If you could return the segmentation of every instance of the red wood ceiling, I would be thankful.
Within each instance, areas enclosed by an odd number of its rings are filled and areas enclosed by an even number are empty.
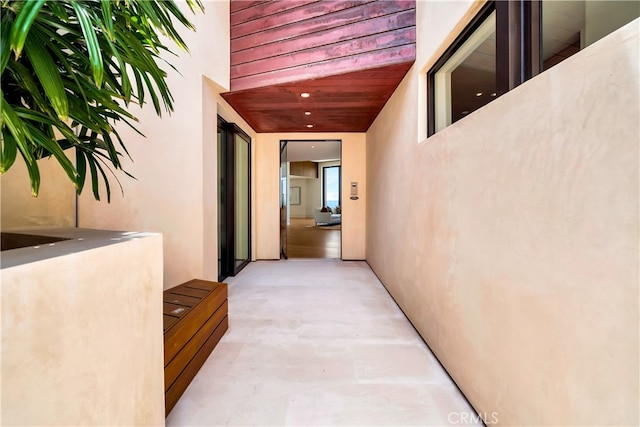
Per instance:
[[[366,131],[415,60],[415,0],[362,0],[358,1],[304,0],[256,1],[231,0],[231,91],[222,95],[257,132],[359,132]],[[310,93],[310,98],[300,98],[302,92]]]

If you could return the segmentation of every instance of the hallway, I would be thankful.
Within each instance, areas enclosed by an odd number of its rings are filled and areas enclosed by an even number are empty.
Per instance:
[[[229,278],[229,329],[167,419],[167,426],[202,425],[426,425],[432,426],[460,424],[472,425],[473,411],[451,380],[365,262],[344,262],[337,260],[299,260],[253,262],[234,278]]]

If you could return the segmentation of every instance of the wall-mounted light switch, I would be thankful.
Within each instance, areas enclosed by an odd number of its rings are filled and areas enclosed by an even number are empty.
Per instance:
[[[356,182],[351,182],[350,188],[350,192],[351,196],[350,199],[353,200],[357,200],[359,199],[358,194],[358,183]]]

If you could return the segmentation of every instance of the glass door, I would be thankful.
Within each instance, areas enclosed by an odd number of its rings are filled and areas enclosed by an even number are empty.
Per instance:
[[[234,138],[234,179],[235,195],[234,206],[235,210],[234,239],[234,274],[238,273],[250,260],[250,148],[250,141],[246,134],[235,133]]]
[[[287,141],[281,141],[280,144],[280,236],[281,258],[288,259],[287,250],[287,227],[288,205],[288,174],[287,151]]]
[[[227,203],[227,161],[226,138],[226,132],[224,128],[225,123],[219,119],[217,131],[217,160],[218,172],[217,176],[218,182],[218,281],[224,280],[229,274],[224,256],[227,252],[227,212],[228,208]]]
[[[222,282],[226,277],[235,275],[250,262],[251,252],[251,226],[250,217],[251,213],[250,160],[251,153],[250,146],[250,137],[234,124],[226,122],[219,117],[218,124],[218,271],[218,280]]]

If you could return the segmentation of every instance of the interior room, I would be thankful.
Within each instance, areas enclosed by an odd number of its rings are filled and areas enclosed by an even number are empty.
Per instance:
[[[290,258],[341,258],[341,229],[342,225],[341,204],[341,140],[323,140],[297,141],[288,141],[286,146],[289,172],[289,193],[286,255]]]

